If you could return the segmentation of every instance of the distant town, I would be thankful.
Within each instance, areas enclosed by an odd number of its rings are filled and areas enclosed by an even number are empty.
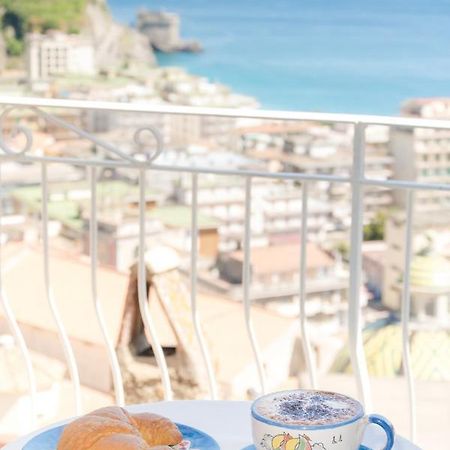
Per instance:
[[[177,334],[190,298],[187,292],[190,267],[192,179],[181,167],[199,167],[350,176],[352,164],[353,131],[350,126],[198,116],[58,109],[50,113],[135,156],[132,138],[137,128],[151,126],[160,131],[165,148],[156,163],[180,168],[180,172],[162,173],[148,180],[146,229],[149,248],[151,298],[158,298],[164,307],[153,310],[157,317],[166,317],[167,324],[161,326],[165,349],[183,348],[190,355],[193,331]],[[22,54],[12,56],[7,41],[16,31],[8,19],[0,39],[1,95],[113,101],[151,105],[182,105],[227,108],[259,108],[258,100],[235,92],[224,86],[176,67],[158,68],[153,52],[202,51],[201,42],[180,40],[180,18],[173,13],[138,11],[135,29],[113,22],[103,1],[88,2],[86,27],[80,34],[52,28],[24,34]],[[266,359],[274,355],[274,340],[288,348],[286,355],[277,355],[277,368],[269,368],[280,382],[305,368],[305,362],[293,356],[300,349],[297,329],[302,212],[301,184],[255,177],[253,186],[251,270],[252,276],[250,296],[256,308],[254,319],[259,330],[269,330],[261,348]],[[234,366],[218,367],[223,390],[231,397],[249,393],[251,351],[245,348],[238,358],[216,330],[224,330],[241,315],[245,187],[242,179],[208,174],[198,177],[199,247],[198,276],[200,298],[212,329],[205,330],[215,352],[236,357]],[[351,223],[351,187],[330,182],[310,183],[307,228],[306,297],[313,350],[321,373],[347,372],[350,362],[345,352],[349,273],[349,235]],[[100,171],[97,183],[99,278],[108,299],[118,305],[116,312],[108,311],[114,339],[120,349],[133,344],[139,358],[150,351],[141,324],[136,325],[136,255],[139,239],[137,172],[119,168]],[[36,305],[46,297],[38,288],[34,294],[20,280],[35,280],[35,263],[42,257],[40,227],[42,201],[40,167],[6,160],[1,164],[3,215],[1,219],[4,265],[11,265],[4,282],[38,361],[43,348],[50,359],[61,360],[60,352],[52,342],[57,332],[46,314],[34,310],[25,300],[34,295]],[[406,200],[403,192],[367,186],[364,193],[363,299],[367,338],[375,348],[383,330],[398,328],[402,291]],[[416,193],[414,219],[414,255],[411,269],[412,329],[418,340],[422,332],[448,333],[450,322],[450,232],[449,225],[450,197],[449,191],[421,191]],[[366,131],[366,175],[378,179],[407,179],[422,182],[448,183],[450,179],[450,132],[434,130],[414,130],[369,125]],[[49,211],[52,251],[56,260],[55,269],[85,277],[89,253],[90,193],[86,169],[69,165],[49,164]],[[15,109],[1,124],[6,136],[18,122],[34,131],[30,155],[85,159],[102,157],[104,151],[71,131],[45,121],[28,109]],[[104,349],[99,333],[77,328],[82,313],[73,311],[73,303],[81,296],[91,297],[87,287],[81,285],[77,298],[60,296],[70,335],[86,369]],[[403,116],[450,119],[450,98],[409,99],[400,107]],[[159,393],[156,383],[144,386],[141,362],[124,351],[122,357],[129,375],[131,401]],[[81,383],[103,392],[111,391],[111,378],[104,355],[105,370],[100,375],[84,370]],[[416,367],[416,377],[426,380],[450,380],[450,372],[431,373],[425,364]],[[381,350],[370,354],[369,368],[376,373],[379,359],[386,357]],[[400,365],[377,375],[394,376],[403,373]],[[62,272],[54,279],[60,294],[65,284]],[[21,148],[20,136],[11,137],[8,146]],[[0,332],[7,333],[5,320],[0,314]],[[229,339],[243,339],[244,330]],[[176,298],[167,299],[167,292],[176,292]],[[427,361],[432,355],[420,354]]]

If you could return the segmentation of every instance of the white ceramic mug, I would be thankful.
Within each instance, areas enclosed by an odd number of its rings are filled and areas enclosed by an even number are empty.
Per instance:
[[[362,405],[354,399],[335,393],[331,394],[351,401],[355,407],[355,414],[351,417],[344,420],[316,425],[302,425],[283,422],[279,419],[269,418],[260,411],[262,401],[278,397],[297,393],[301,395],[315,393],[321,395],[331,395],[328,391],[297,390],[295,391],[285,391],[266,395],[254,401],[251,409],[253,440],[256,450],[359,450],[365,428],[370,423],[374,423],[382,427],[386,434],[387,438],[384,450],[392,449],[394,441],[394,428],[387,418],[375,414],[365,415]]]

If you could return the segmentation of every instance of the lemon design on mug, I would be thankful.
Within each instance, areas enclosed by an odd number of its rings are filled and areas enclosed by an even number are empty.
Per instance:
[[[282,434],[280,434],[273,437],[272,442],[272,448],[275,449],[281,449],[283,444],[287,442],[288,440],[292,438],[290,435]],[[289,439],[285,439],[288,437],[289,435]]]
[[[305,435],[301,435],[297,438],[295,438],[289,434],[280,434],[273,437],[272,442],[272,450],[312,450],[309,437]]]

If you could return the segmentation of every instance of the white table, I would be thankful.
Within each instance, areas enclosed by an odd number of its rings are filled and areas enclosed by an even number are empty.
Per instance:
[[[160,402],[148,404],[130,406],[128,409],[133,412],[151,411],[168,417],[176,422],[185,424],[202,430],[215,438],[220,445],[222,450],[240,450],[251,444],[250,411],[251,402],[223,401],[185,401]],[[374,450],[382,449],[385,437],[383,432],[377,426],[369,426],[364,439],[364,445]],[[3,450],[21,450],[23,445],[32,437],[45,430],[41,430],[7,445]],[[394,449],[399,450],[421,450],[401,437],[397,437]]]

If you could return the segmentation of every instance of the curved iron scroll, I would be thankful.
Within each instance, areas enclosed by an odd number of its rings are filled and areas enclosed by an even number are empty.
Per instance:
[[[33,145],[33,130],[21,124],[15,124],[9,132],[9,137],[13,138],[19,135],[24,135],[25,142],[22,148],[16,149],[9,146],[5,137],[5,127],[4,122],[6,118],[13,110],[20,109],[29,109],[48,122],[70,131],[81,137],[106,150],[111,156],[115,156],[121,159],[129,162],[133,165],[146,165],[154,161],[163,152],[163,139],[158,129],[151,125],[137,128],[134,134],[133,139],[134,146],[144,154],[146,158],[139,158],[129,154],[117,147],[80,128],[44,111],[38,107],[30,106],[13,106],[4,109],[0,116],[0,147],[6,154],[13,155],[23,155],[30,151]],[[150,134],[153,138],[156,144],[156,149],[150,149],[144,139],[144,134]]]

